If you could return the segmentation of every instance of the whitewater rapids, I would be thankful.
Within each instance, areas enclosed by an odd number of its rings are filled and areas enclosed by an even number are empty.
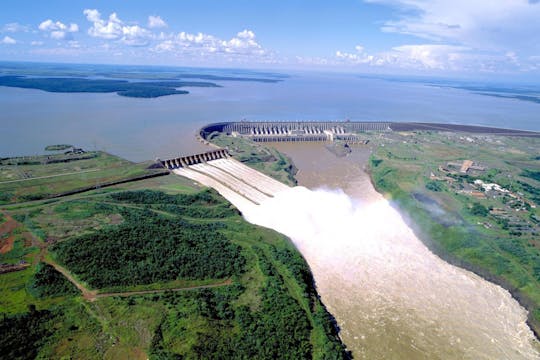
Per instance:
[[[273,229],[290,237],[310,265],[319,291],[325,304],[336,318],[342,330],[341,336],[356,358],[377,359],[539,359],[540,355],[533,334],[526,324],[526,311],[502,288],[484,280],[472,273],[448,264],[429,251],[406,224],[398,212],[380,195],[362,203],[354,201],[342,191],[310,190],[304,187],[295,187],[281,192],[257,206],[239,206],[244,216],[249,222]]]

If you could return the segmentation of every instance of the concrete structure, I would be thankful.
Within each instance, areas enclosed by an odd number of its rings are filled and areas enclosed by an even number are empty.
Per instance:
[[[358,142],[359,139],[355,133],[370,131],[391,131],[391,123],[385,122],[353,122],[347,121],[343,122],[291,121],[280,121],[270,122],[262,121],[254,122],[242,121],[240,122],[226,122],[210,124],[202,128],[199,133],[200,138],[206,140],[213,133],[225,133],[229,135],[246,137],[258,142],[306,141],[326,141],[341,140],[351,142]]]
[[[170,170],[182,167],[186,167],[192,165],[203,163],[208,161],[226,158],[230,156],[226,149],[218,149],[203,153],[180,157],[171,159],[163,160],[158,160],[164,167]]]
[[[273,197],[278,193],[288,189],[289,187],[229,157],[201,162],[192,165],[184,166],[179,166],[172,169],[175,174],[183,176],[198,182],[206,186],[212,187],[241,210],[247,207],[257,205]]]
[[[358,141],[358,137],[354,133],[358,132],[373,131],[390,131],[390,123],[372,122],[232,122],[230,123],[225,123],[219,131],[235,136],[240,136],[247,137],[257,142],[307,141],[332,141],[336,140],[353,141]]]

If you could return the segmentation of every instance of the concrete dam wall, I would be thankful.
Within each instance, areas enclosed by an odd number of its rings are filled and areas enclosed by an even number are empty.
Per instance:
[[[360,141],[357,133],[368,132],[395,131],[437,131],[466,132],[482,134],[519,136],[540,137],[539,132],[510,129],[504,129],[467,125],[434,123],[418,122],[391,122],[327,121],[242,121],[238,122],[225,122],[210,124],[200,129],[200,138],[207,140],[209,135],[215,132],[221,132],[229,135],[246,137],[258,142],[285,141],[326,141],[341,140],[349,142]]]
[[[249,138],[254,141],[259,142],[305,141],[332,141],[336,140],[353,141],[358,141],[358,137],[355,133],[371,131],[391,131],[390,123],[380,122],[307,122],[303,121],[271,122],[249,122],[244,121],[240,122],[231,122],[211,124],[201,129],[200,136],[205,139],[213,132],[219,132],[234,136],[240,136]]]

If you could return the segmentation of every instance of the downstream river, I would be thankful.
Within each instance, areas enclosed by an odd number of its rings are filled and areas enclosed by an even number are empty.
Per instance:
[[[291,237],[310,265],[323,301],[334,316],[342,330],[341,337],[357,359],[540,359],[540,347],[526,323],[526,312],[508,292],[470,272],[448,264],[429,251],[406,224],[398,213],[373,187],[363,168],[370,150],[356,151],[345,158],[337,158],[319,144],[279,143],[274,146],[291,157],[299,169],[298,178],[300,187],[294,188],[261,205],[258,212],[244,215],[251,221],[270,227]]]

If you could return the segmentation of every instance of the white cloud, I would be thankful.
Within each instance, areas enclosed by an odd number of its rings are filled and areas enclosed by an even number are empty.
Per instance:
[[[79,42],[78,41],[70,40],[72,41],[68,41],[68,46],[71,48],[81,48],[81,46]]]
[[[31,44],[31,46],[40,46],[44,44],[42,41],[33,41],[29,44]]]
[[[369,55],[365,53],[363,45],[355,46],[356,53],[350,53],[339,51],[335,54],[337,58],[349,63],[356,64],[372,64],[374,57],[373,55]]]
[[[4,37],[1,42],[2,44],[11,45],[18,43],[17,42],[17,41],[9,36],[4,36]]]
[[[529,70],[535,67],[529,57],[540,54],[540,42],[536,39],[540,31],[540,1],[514,0],[379,0],[363,0],[372,3],[379,3],[398,9],[397,15],[383,23],[381,31],[409,35],[429,41],[429,44],[419,45],[405,45],[396,47],[379,58],[393,59],[397,63],[420,66],[431,69],[468,69],[472,71],[506,71]]]
[[[160,28],[167,27],[167,23],[159,16],[155,16],[151,15],[148,18],[148,27],[152,29],[153,28]]]
[[[163,41],[156,46],[154,50],[159,52],[170,51],[174,51],[185,54],[196,54],[202,57],[213,54],[223,54],[238,57],[257,57],[262,58],[271,56],[270,52],[262,47],[256,40],[254,32],[246,29],[238,33],[229,40],[220,39],[212,35],[201,33],[194,34],[183,32],[177,34],[168,39]]]
[[[48,33],[52,39],[59,40],[69,40],[73,38],[71,34],[79,31],[79,26],[75,23],[71,23],[67,25],[59,21],[54,22],[53,20],[47,19],[41,23],[38,27],[41,31]]]
[[[242,32],[237,33],[237,37],[241,39],[255,40],[255,35],[253,31],[245,29],[246,30],[240,31]]]
[[[355,46],[356,52],[352,53],[337,51],[335,57],[344,64],[355,65],[365,65],[381,67],[390,67],[406,69],[429,70],[463,70],[467,67],[466,60],[470,60],[469,48],[461,46],[446,45],[438,44],[423,44],[419,45],[404,45],[393,47],[390,51],[386,51],[375,54],[367,54],[362,46]]]
[[[390,55],[392,59],[402,67],[418,68],[442,70],[462,70],[462,65],[459,63],[464,59],[463,54],[470,49],[461,46],[430,44],[424,44],[422,45],[404,45],[393,48],[393,52]]]
[[[83,13],[86,16],[87,20],[93,23],[92,27],[87,31],[90,36],[111,40],[118,40],[130,46],[146,46],[153,35],[150,31],[137,25],[127,25],[120,19],[116,13],[110,14],[108,20],[103,20],[98,10],[94,9],[85,9]]]
[[[29,26],[18,24],[20,23],[14,22],[13,23],[9,23],[4,25],[1,30],[1,32],[8,32],[12,33],[19,32],[27,32],[30,30]]]
[[[540,30],[540,3],[523,0],[452,0],[366,0],[370,2],[389,4],[405,11],[399,19],[386,21],[382,28],[383,31],[407,34],[434,41],[466,46],[490,51],[523,50],[540,51],[540,43],[535,39]]]

